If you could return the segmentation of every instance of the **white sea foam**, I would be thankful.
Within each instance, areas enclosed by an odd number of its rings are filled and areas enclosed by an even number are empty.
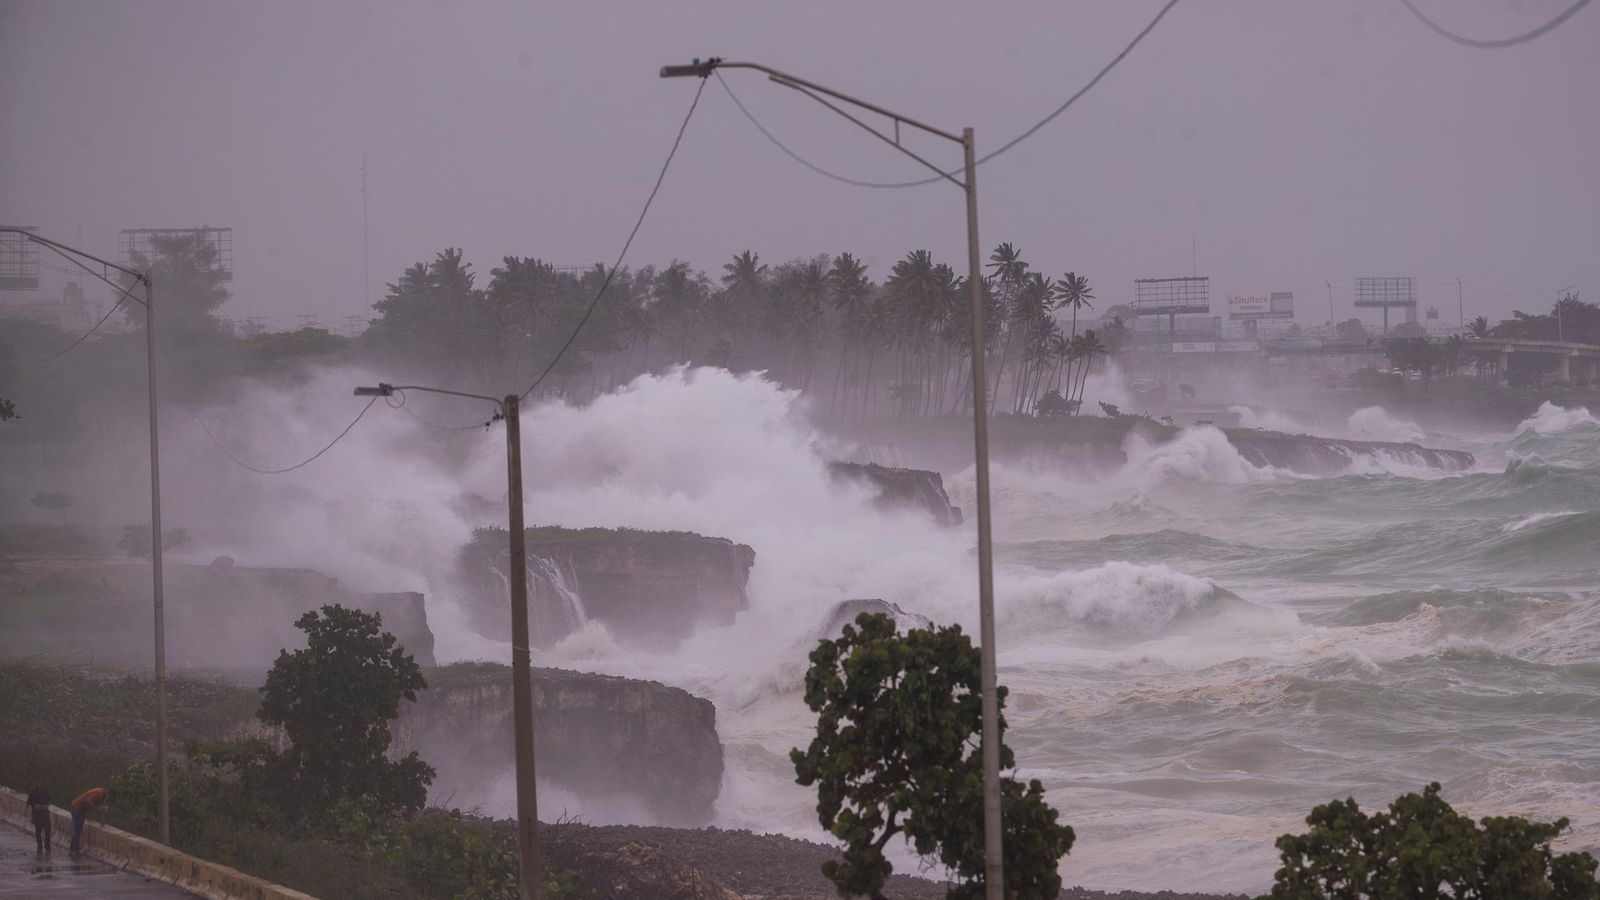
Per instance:
[[[1579,428],[1591,428],[1600,427],[1600,422],[1584,407],[1568,408],[1560,407],[1549,401],[1544,401],[1534,414],[1519,424],[1515,430],[1518,435],[1530,431],[1543,435],[1550,435],[1569,431]]]
[[[1402,443],[1421,443],[1426,437],[1424,430],[1414,423],[1396,417],[1380,406],[1370,406],[1358,410],[1350,415],[1346,429],[1348,436],[1363,440]]]

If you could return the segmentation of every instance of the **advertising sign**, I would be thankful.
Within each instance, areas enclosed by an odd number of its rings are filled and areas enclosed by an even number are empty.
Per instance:
[[[1294,309],[1294,296],[1292,292],[1273,292],[1270,296],[1270,309],[1273,314],[1292,316]]]
[[[1252,318],[1267,315],[1272,311],[1270,297],[1263,295],[1230,295],[1228,299],[1229,318],[1234,320]]]
[[[1184,353],[1215,352],[1217,345],[1213,342],[1176,342],[1172,345],[1174,353]]]

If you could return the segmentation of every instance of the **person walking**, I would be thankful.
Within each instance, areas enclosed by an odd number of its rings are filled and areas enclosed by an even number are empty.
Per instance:
[[[97,810],[101,810],[112,801],[114,795],[112,790],[96,786],[84,792],[74,799],[70,805],[72,831],[69,852],[74,855],[81,853],[82,847],[81,839],[88,814]]]
[[[26,799],[35,834],[38,853],[49,854],[52,849],[52,820],[50,808],[52,798],[42,783],[37,783]]]

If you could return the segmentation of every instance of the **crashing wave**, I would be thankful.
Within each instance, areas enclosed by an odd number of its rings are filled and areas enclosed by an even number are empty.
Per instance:
[[[1544,401],[1534,414],[1520,423],[1514,433],[1520,435],[1531,431],[1540,435],[1559,434],[1577,429],[1600,430],[1600,422],[1584,407],[1569,408],[1561,407],[1549,401]]]

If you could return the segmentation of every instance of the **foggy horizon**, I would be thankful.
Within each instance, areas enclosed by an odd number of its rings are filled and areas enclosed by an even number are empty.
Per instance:
[[[714,4],[603,15],[585,9],[415,4],[261,7],[166,3],[132,5],[8,2],[0,6],[0,97],[0,219],[114,257],[121,227],[233,227],[236,278],[222,314],[291,329],[306,312],[333,328],[343,316],[369,318],[388,281],[447,246],[461,247],[481,279],[508,254],[585,267],[614,260],[693,93],[694,79],[659,80],[658,66],[711,55],[761,61],[953,129],[975,125],[980,155],[1018,134],[1086,82],[1143,27],[1160,3],[1012,6],[958,19],[962,7],[813,5],[772,11]],[[1013,242],[1039,271],[1086,273],[1102,307],[1129,301],[1133,278],[1209,274],[1213,298],[1293,290],[1300,323],[1326,321],[1331,280],[1336,320],[1353,316],[1349,286],[1356,275],[1415,275],[1421,303],[1454,322],[1461,278],[1466,318],[1547,310],[1561,287],[1594,285],[1599,185],[1583,159],[1600,134],[1585,100],[1600,94],[1600,65],[1584,50],[1600,32],[1600,19],[1582,14],[1539,41],[1495,53],[1460,47],[1432,34],[1397,2],[1366,0],[1355,5],[1181,5],[1091,93],[1040,133],[979,170],[981,243]],[[823,252],[856,252],[877,281],[909,250],[923,248],[965,273],[960,195],[945,183],[885,192],[835,183],[804,169],[766,141],[713,80],[625,266],[685,261],[714,275],[732,254],[751,248],[770,264]],[[841,174],[870,179],[920,178],[925,172],[815,104],[744,70],[725,75],[752,113],[796,152]],[[1484,2],[1428,8],[1460,34],[1491,36],[1532,28],[1565,4]],[[371,278],[362,298],[362,154],[369,165]],[[958,164],[956,148],[913,139],[933,161]],[[44,271],[41,297],[57,297],[66,275]],[[970,49],[980,66],[954,64]]]

